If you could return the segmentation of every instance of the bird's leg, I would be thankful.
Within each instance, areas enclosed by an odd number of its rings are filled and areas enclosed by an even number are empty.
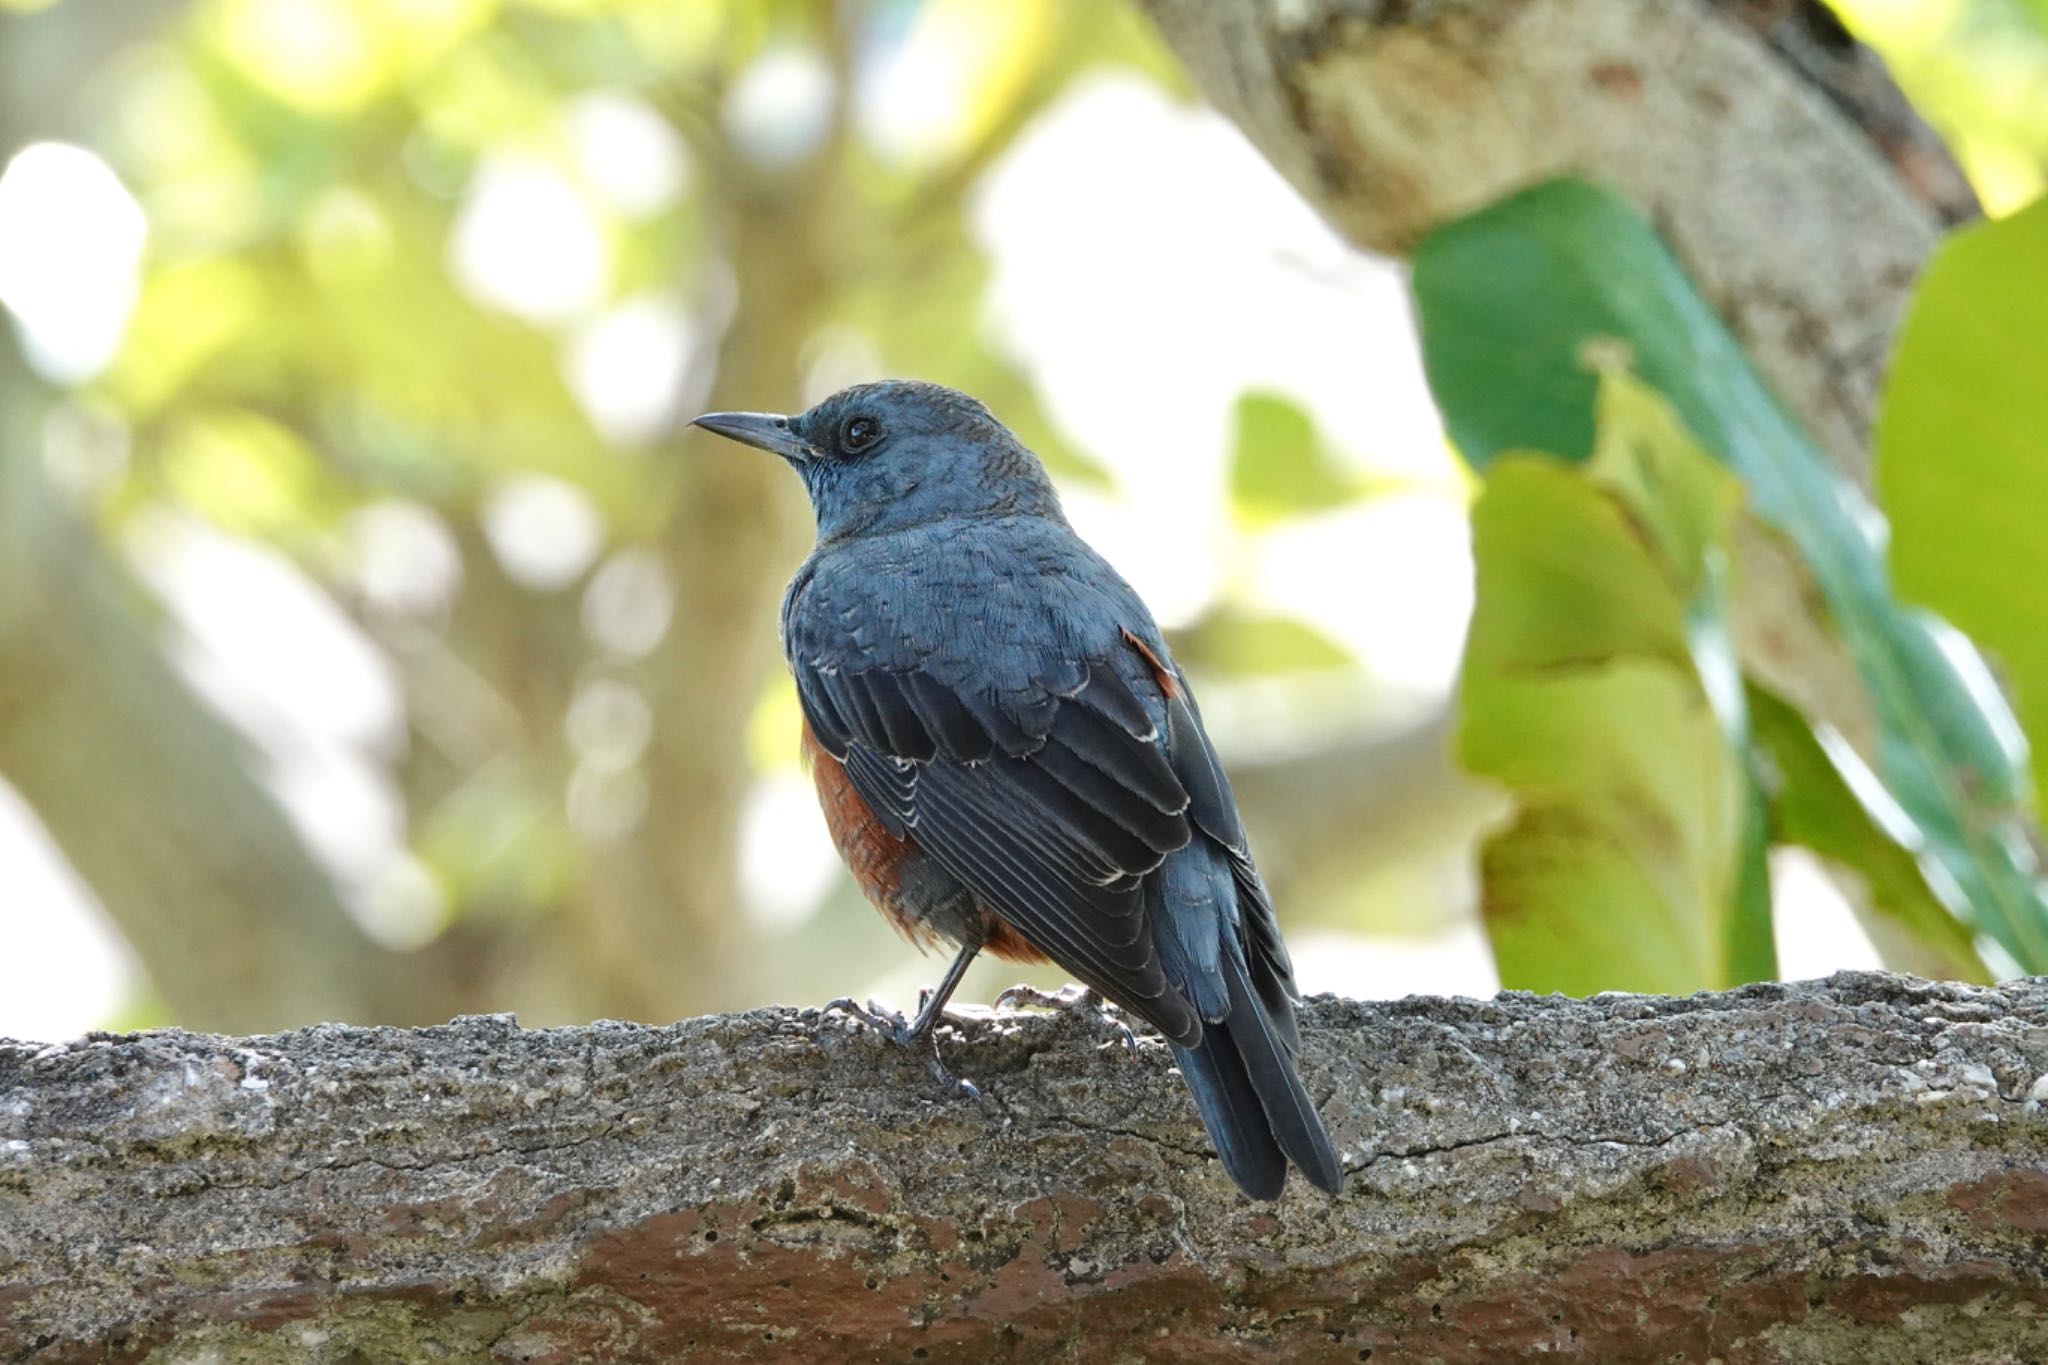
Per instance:
[[[845,997],[830,1002],[825,1008],[851,1014],[885,1034],[892,1042],[906,1046],[927,1040],[930,1050],[929,1063],[932,1073],[942,1086],[967,1098],[979,1098],[979,1090],[970,1082],[954,1076],[945,1068],[938,1051],[936,1028],[945,1006],[981,947],[979,940],[963,945],[936,988],[921,992],[919,1012],[913,1021],[906,1022],[900,1014],[875,1008],[872,1004],[863,1006]]]
[[[979,1098],[979,1090],[970,1082],[952,1075],[945,1066],[939,1052],[935,1027],[946,1005],[982,945],[977,941],[970,941],[961,948],[936,988],[921,998],[921,1007],[917,1017],[906,1030],[898,1035],[898,1041],[907,1044],[928,1038],[930,1046],[929,1064],[933,1074],[943,1087],[956,1091],[965,1098]]]
[[[981,947],[978,941],[964,945],[953,960],[936,988],[920,993],[920,1010],[916,1018],[898,1037],[897,1041],[908,1044],[932,1032],[946,1005]]]
[[[1127,1050],[1135,1052],[1138,1048],[1136,1036],[1126,1024],[1111,1011],[1113,1007],[1102,995],[1091,987],[1071,985],[1055,992],[1047,992],[1028,985],[1019,984],[1001,991],[995,1002],[998,1008],[1023,1006],[1048,1009],[1063,1013],[1088,1013],[1108,1023],[1119,1032],[1121,1042]]]

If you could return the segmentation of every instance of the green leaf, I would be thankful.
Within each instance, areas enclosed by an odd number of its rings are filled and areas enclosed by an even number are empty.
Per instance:
[[[1669,584],[1684,600],[1684,627],[1689,659],[1735,761],[1743,767],[1737,875],[1721,921],[1720,947],[1727,982],[1772,979],[1777,971],[1772,927],[1764,802],[1751,767],[1749,718],[1731,625],[1731,532],[1744,503],[1739,483],[1689,440],[1660,396],[1617,372],[1603,380],[1599,402],[1599,440],[1588,468],[1590,477],[1624,501],[1656,552]]]
[[[1687,441],[1656,397],[1618,375],[1607,385],[1600,448],[1581,468],[1540,455],[1506,455],[1491,467],[1473,517],[1478,590],[1461,687],[1459,752],[1466,767],[1508,785],[1518,798],[1518,817],[1482,849],[1483,912],[1504,985],[1581,994],[1604,989],[1679,992],[1720,987],[1775,975],[1760,802],[1748,765],[1748,720],[1726,623],[1728,539],[1741,499],[1736,482]]]
[[[1851,901],[1887,966],[1929,977],[1987,983],[1993,979],[1956,912],[1937,888],[1956,894],[1953,884],[1924,866],[1918,852],[1900,840],[1914,838],[1915,830],[1855,751],[1837,736],[1822,737],[1797,709],[1763,688],[1750,686],[1747,698],[1759,748],[1765,753],[1772,839],[1804,848],[1860,879],[1866,894]]]
[[[2048,199],[2011,217],[1957,232],[1943,245],[1919,284],[1887,383],[1876,432],[1877,484],[1892,527],[1891,565],[1902,593],[1943,613],[1998,658],[2027,733],[2048,736],[2048,454],[2048,322],[2041,311],[2048,296]],[[2048,748],[2033,749],[2033,789],[2048,792]]]
[[[1186,629],[1174,632],[1172,642],[1175,654],[1207,671],[1243,676],[1264,676],[1312,670],[1350,667],[1354,661],[1346,649],[1318,629],[1300,620],[1223,607],[1206,613]]]
[[[1592,450],[1596,363],[1622,363],[1668,398],[1692,438],[1739,476],[1759,517],[1798,545],[1879,720],[1877,771],[1943,869],[1961,887],[1968,914],[2030,971],[2048,970],[2048,910],[2032,856],[2018,730],[1965,643],[1941,634],[1892,598],[1868,505],[1778,406],[1736,343],[1646,222],[1619,196],[1578,181],[1557,181],[1532,189],[1431,234],[1416,252],[1414,278],[1422,322],[1425,364],[1450,432],[1469,460],[1482,469],[1508,450],[1535,447],[1580,460]]]
[[[1275,393],[1253,391],[1242,394],[1235,405],[1233,450],[1229,471],[1229,488],[1233,505],[1255,523],[1269,523],[1341,506],[1361,496],[1363,484],[1333,458],[1321,439],[1309,414],[1293,401]]]

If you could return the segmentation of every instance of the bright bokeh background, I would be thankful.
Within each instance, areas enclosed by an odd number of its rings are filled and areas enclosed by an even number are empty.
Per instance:
[[[1400,266],[1347,248],[1225,121],[1196,102],[1147,29],[1117,6],[886,0],[837,19],[829,5],[547,0],[212,0],[156,5],[69,0],[0,18],[0,287],[22,358],[0,467],[66,569],[21,575],[0,609],[0,650],[37,650],[36,606],[91,638],[136,632],[171,662],[167,673],[0,674],[0,727],[76,725],[98,748],[44,730],[0,754],[0,1035],[51,1039],[118,1022],[272,1026],[315,1015],[442,1017],[461,1008],[518,1009],[530,1023],[874,994],[907,1003],[940,966],[898,944],[847,887],[795,759],[795,703],[771,655],[774,595],[802,553],[805,510],[794,482],[681,426],[703,406],[793,407],[857,380],[909,373],[973,388],[1049,458],[1074,521],[1134,582],[1186,655],[1246,802],[1308,990],[1488,993],[1498,985],[1474,915],[1470,847],[1500,806],[1450,769],[1443,730],[1472,590],[1463,474],[1424,388]],[[1846,8],[1951,138],[1994,212],[2040,192],[2048,133],[2048,45],[2015,6],[1862,0]],[[1877,961],[1816,867],[1787,854],[1775,866],[1787,976]],[[268,934],[255,966],[190,990],[168,974]],[[341,943],[328,988],[270,982],[264,965]],[[288,817],[267,834],[212,794],[239,774]],[[176,807],[189,835],[106,839]],[[65,708],[5,710],[10,688],[60,689]],[[187,763],[121,761],[130,735]],[[966,991],[985,999],[1016,970],[987,964]]]

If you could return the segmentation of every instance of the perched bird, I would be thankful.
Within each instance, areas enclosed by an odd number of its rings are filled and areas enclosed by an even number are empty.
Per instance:
[[[817,543],[784,595],[780,631],[805,718],[804,742],[833,840],[869,899],[913,942],[957,944],[958,954],[913,1023],[895,1030],[900,1042],[925,1038],[977,952],[1023,961],[1052,960],[1094,991],[1150,1024],[1168,1041],[1228,1175],[1253,1198],[1278,1196],[1290,1162],[1322,1190],[1340,1192],[1344,1172],[1297,1071],[1296,988],[1271,901],[1254,866],[1229,783],[1203,728],[1193,694],[1148,611],[1127,583],[1071,529],[1040,461],[976,399],[930,383],[888,381],[851,387],[794,416],[729,411],[697,417],[695,425],[784,458],[805,482],[816,515]]]

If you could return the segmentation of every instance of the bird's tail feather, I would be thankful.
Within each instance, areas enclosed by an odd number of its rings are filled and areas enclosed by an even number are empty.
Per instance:
[[[1227,1174],[1246,1194],[1256,1199],[1277,1198],[1284,1184],[1288,1160],[1277,1143],[1239,1055],[1229,1038],[1226,1024],[1207,1025],[1202,1041],[1192,1048],[1175,1045],[1171,1048],[1202,1120]]]
[[[1175,1045],[1172,1050],[1227,1173],[1249,1196],[1267,1200],[1280,1194],[1289,1161],[1315,1186],[1333,1194],[1341,1192],[1344,1172],[1319,1117],[1302,1084],[1292,1055],[1278,1040],[1262,1006],[1248,984],[1241,959],[1226,950],[1223,969],[1229,980],[1231,1008],[1226,1019],[1205,1024],[1201,1041],[1192,1048]]]

